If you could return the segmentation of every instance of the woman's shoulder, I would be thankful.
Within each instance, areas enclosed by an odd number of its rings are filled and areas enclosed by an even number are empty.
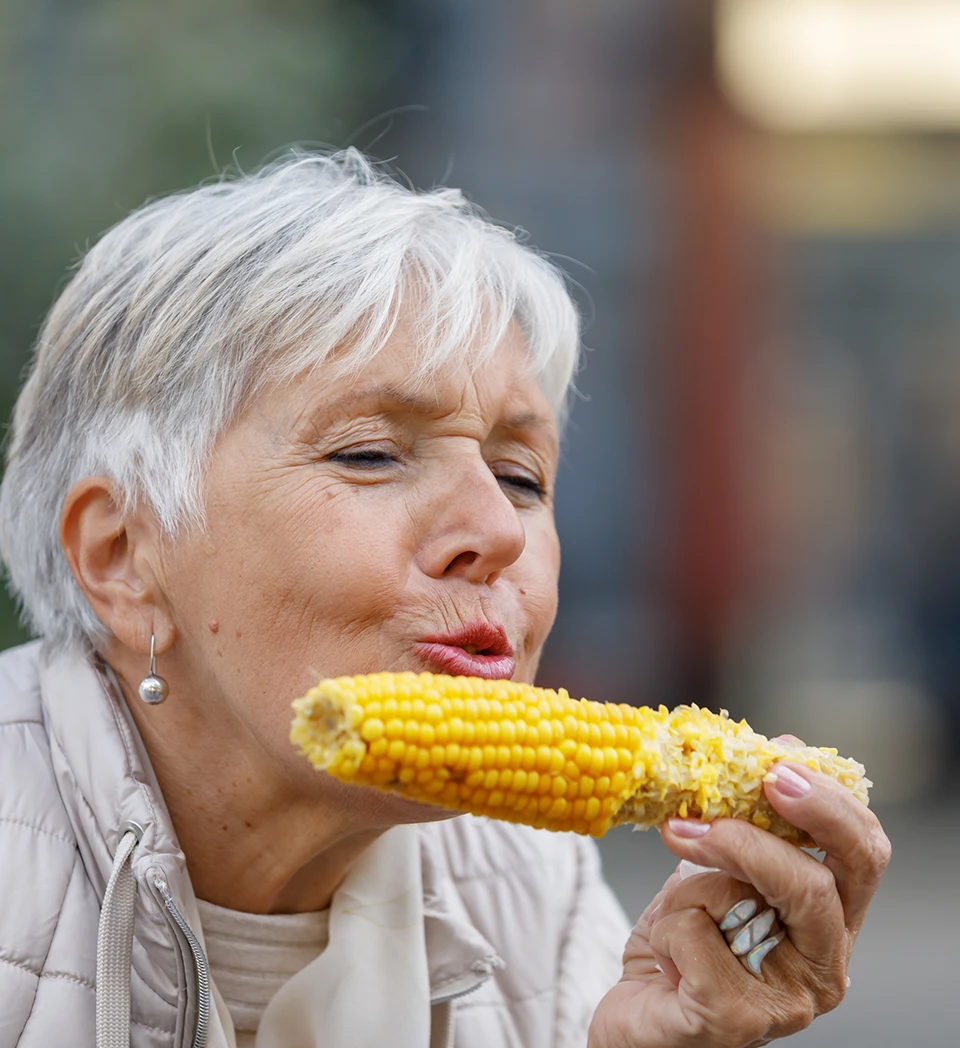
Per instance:
[[[40,677],[40,646],[38,641],[0,652],[0,833],[7,827],[18,827],[18,832],[28,828],[35,834],[72,838],[69,822],[62,805],[51,753],[51,744],[41,696]],[[10,849],[0,848],[0,855],[10,855]]]
[[[96,936],[96,899],[80,905],[86,899],[84,882],[73,884],[79,861],[77,841],[60,795],[40,693],[40,645],[33,643],[0,653],[0,883],[3,899],[0,914],[0,1011],[3,1017],[0,1045],[15,1043],[28,1022],[40,1027],[59,1012],[74,1017],[92,1015],[93,965],[85,962],[86,945],[76,937],[58,933],[70,887],[70,923],[74,930],[92,922],[94,943]]]
[[[41,641],[34,641],[0,652],[0,726],[6,727],[16,724],[43,723],[39,678]],[[4,744],[0,735],[0,747]]]
[[[61,798],[41,696],[39,643],[35,642],[0,653],[0,866],[16,866],[23,872],[30,870],[34,859],[40,863],[51,844],[76,852],[76,839]]]

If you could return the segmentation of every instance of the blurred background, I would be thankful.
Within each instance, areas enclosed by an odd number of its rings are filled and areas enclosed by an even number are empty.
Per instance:
[[[960,750],[960,1],[950,0],[268,0],[167,0],[5,0],[0,9],[0,412],[7,419],[38,327],[69,267],[91,241],[146,198],[208,178],[233,161],[249,169],[289,142],[356,146],[393,161],[416,185],[457,184],[498,219],[520,227],[567,268],[586,317],[588,353],[566,442],[557,515],[565,550],[561,612],[539,681],[603,700],[721,706],[769,734],[788,731],[862,759],[876,783],[874,797],[894,842],[895,858],[855,957],[848,1003],[791,1041],[799,1045],[957,1045],[955,1009],[960,797],[951,774]],[[673,865],[658,839],[617,832],[602,842],[609,878],[635,916]],[[24,639],[9,601],[0,610],[0,644]]]

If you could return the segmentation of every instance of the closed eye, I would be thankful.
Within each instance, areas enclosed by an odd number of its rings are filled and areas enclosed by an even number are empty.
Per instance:
[[[329,461],[361,469],[369,470],[385,468],[395,465],[399,461],[396,456],[385,450],[373,449],[363,449],[355,451],[341,451],[333,453],[327,456]]]
[[[540,482],[534,478],[524,475],[504,474],[506,475],[498,475],[497,479],[502,484],[507,485],[516,489],[536,495],[537,497],[542,498],[547,494],[546,490]]]

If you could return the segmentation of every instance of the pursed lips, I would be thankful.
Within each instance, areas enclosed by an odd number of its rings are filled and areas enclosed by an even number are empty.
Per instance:
[[[415,644],[415,650],[420,658],[438,672],[455,675],[476,676],[488,679],[510,679],[514,674],[516,665],[513,648],[502,625],[479,620],[455,630],[423,637]]]

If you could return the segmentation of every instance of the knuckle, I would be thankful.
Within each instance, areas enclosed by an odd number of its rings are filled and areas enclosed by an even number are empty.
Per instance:
[[[882,874],[889,864],[892,854],[892,845],[885,833],[879,828],[871,835],[870,858],[872,867]]]
[[[854,857],[854,862],[859,869],[874,873],[878,876],[883,873],[890,861],[892,850],[890,841],[878,824],[859,836]]]
[[[817,1016],[817,1010],[813,1001],[809,996],[805,995],[803,999],[798,1002],[794,1010],[793,1023],[793,1032],[798,1032],[808,1028]]]
[[[792,994],[783,1003],[779,1020],[775,1023],[779,1036],[789,1036],[806,1029],[810,1026],[819,1013],[813,995],[809,992],[800,991]]]
[[[823,866],[811,864],[806,873],[804,892],[808,904],[814,911],[819,913],[832,904],[837,897],[837,890],[836,881],[831,871]]]
[[[835,969],[823,977],[817,999],[817,1014],[825,1014],[837,1008],[842,1002],[846,994],[846,975],[841,969]]]
[[[685,937],[693,937],[701,934],[705,926],[712,923],[709,917],[700,909],[686,909],[677,914],[676,927],[679,934]]]
[[[718,871],[694,873],[672,886],[665,900],[665,905],[671,909],[679,909],[688,907],[713,908],[726,910],[742,898],[744,885],[725,873]]]

